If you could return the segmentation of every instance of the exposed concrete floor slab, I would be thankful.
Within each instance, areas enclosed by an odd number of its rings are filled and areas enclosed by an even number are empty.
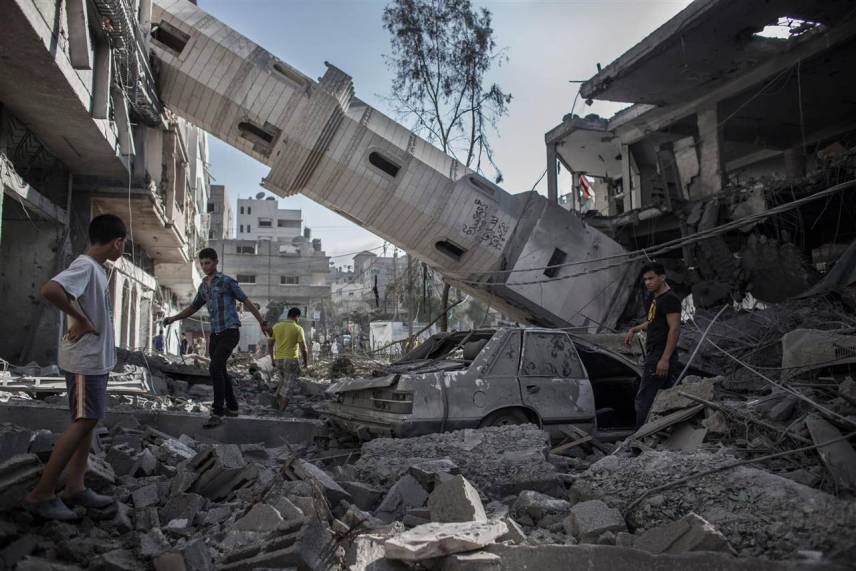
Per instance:
[[[132,411],[110,410],[103,424],[109,426],[133,416],[142,426],[149,426],[176,437],[185,434],[202,442],[213,442],[233,444],[260,443],[268,447],[276,447],[288,443],[297,443],[310,441],[323,430],[323,424],[320,420],[308,419],[257,417],[250,416],[224,419],[223,425],[210,429],[201,428],[208,416],[197,414],[142,410]],[[48,429],[55,432],[63,432],[70,420],[67,408],[54,405],[15,402],[14,404],[0,403],[0,422],[7,422],[30,429]]]

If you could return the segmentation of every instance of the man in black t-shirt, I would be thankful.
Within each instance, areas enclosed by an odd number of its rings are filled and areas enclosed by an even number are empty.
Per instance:
[[[635,334],[641,331],[647,331],[645,363],[641,382],[635,401],[637,428],[642,426],[645,422],[658,390],[672,387],[679,372],[676,350],[680,332],[681,300],[672,291],[666,282],[665,270],[663,264],[652,262],[642,267],[642,277],[645,287],[651,295],[647,300],[647,318],[645,322],[630,329],[625,337],[625,344],[629,347]]]

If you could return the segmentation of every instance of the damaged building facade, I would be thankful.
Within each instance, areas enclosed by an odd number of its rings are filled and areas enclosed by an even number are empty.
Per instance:
[[[667,264],[672,282],[698,306],[707,307],[750,294],[757,300],[775,303],[825,285],[818,283],[838,259],[839,270],[831,279],[844,286],[853,273],[856,206],[851,184],[856,170],[856,108],[853,103],[852,57],[856,49],[856,26],[850,2],[800,2],[777,0],[766,2],[695,2],[581,85],[580,98],[633,104],[610,118],[569,116],[545,135],[551,201],[559,201],[557,163],[573,174],[568,208],[583,213],[587,221],[632,251],[643,249]],[[728,229],[722,226],[742,218],[747,222]],[[594,186],[596,207],[587,200]]]
[[[109,268],[116,344],[127,349],[150,349],[157,321],[186,301],[201,279],[197,268],[190,261],[207,236],[206,225],[209,182],[206,166],[208,153],[206,133],[164,110],[157,93],[149,58],[150,1],[130,0],[72,1],[59,3],[6,0],[0,3],[0,54],[0,176],[2,215],[0,236],[0,308],[7,323],[15,323],[18,334],[0,338],[0,356],[13,363],[53,363],[63,327],[59,313],[48,309],[39,294],[40,286],[86,247],[88,222],[99,213],[111,213],[123,218],[130,231],[126,254]],[[178,335],[169,335],[168,349],[177,353]]]

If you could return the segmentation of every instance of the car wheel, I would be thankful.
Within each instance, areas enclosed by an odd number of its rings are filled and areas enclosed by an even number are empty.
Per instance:
[[[484,427],[514,425],[518,425],[531,423],[531,421],[525,413],[519,409],[508,409],[494,412],[483,419],[479,426]]]

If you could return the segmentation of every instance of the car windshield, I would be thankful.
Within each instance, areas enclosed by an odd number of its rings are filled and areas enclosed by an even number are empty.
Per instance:
[[[446,361],[472,362],[478,355],[490,339],[496,332],[492,330],[479,330],[435,335],[393,364],[393,366],[404,365],[419,365],[441,360]]]

